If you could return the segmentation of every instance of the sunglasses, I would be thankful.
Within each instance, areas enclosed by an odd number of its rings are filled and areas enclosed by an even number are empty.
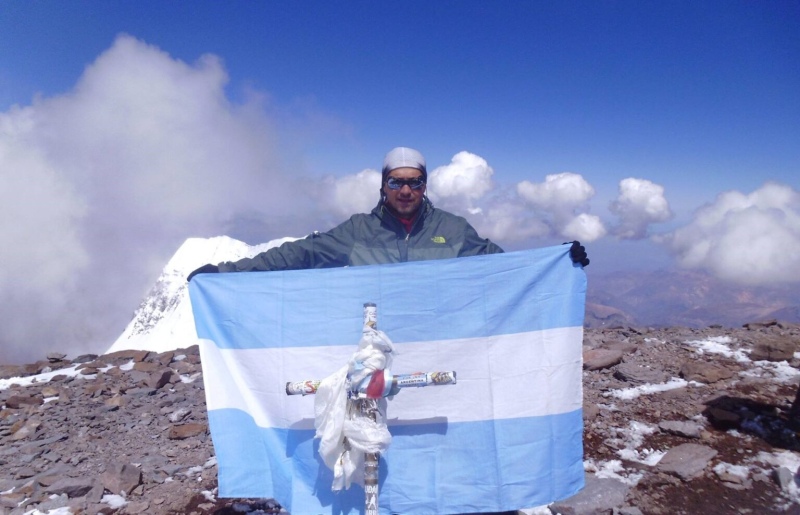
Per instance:
[[[421,189],[420,188],[425,185],[425,179],[421,176],[411,179],[402,179],[389,176],[386,181],[387,186],[392,190],[399,190],[405,185],[409,186],[413,190]]]

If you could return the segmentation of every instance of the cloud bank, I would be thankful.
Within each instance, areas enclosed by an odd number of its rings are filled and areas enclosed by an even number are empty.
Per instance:
[[[464,216],[473,224],[481,235],[500,242],[520,242],[533,238],[556,237],[568,240],[578,239],[589,243],[603,236],[607,232],[599,217],[588,213],[588,201],[595,194],[594,189],[580,174],[568,173],[548,175],[543,183],[522,182],[511,188],[496,185],[492,179],[494,171],[482,157],[462,150],[454,156],[450,164],[438,167],[430,173],[428,195],[436,205]]]
[[[800,281],[800,193],[789,186],[773,183],[767,183],[749,195],[733,190],[719,195],[714,202],[698,210],[689,224],[657,239],[674,253],[679,263],[684,267],[705,269],[722,279],[746,285],[766,285]]]
[[[0,334],[0,362],[41,359],[46,351],[66,348],[98,351],[114,341],[166,261],[186,237],[224,234],[234,221],[238,210],[257,210],[268,204],[278,224],[280,215],[296,207],[292,186],[278,164],[276,133],[257,99],[236,106],[226,99],[225,88],[228,78],[219,59],[207,55],[189,65],[129,36],[120,36],[109,49],[88,66],[74,89],[60,96],[35,99],[30,106],[14,107],[0,115],[0,237],[4,243],[0,248],[0,300],[4,313]]]

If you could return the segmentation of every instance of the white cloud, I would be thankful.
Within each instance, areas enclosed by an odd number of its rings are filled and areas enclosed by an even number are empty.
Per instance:
[[[587,242],[594,241],[602,237],[606,234],[606,230],[598,216],[582,213],[569,220],[559,233],[569,240],[577,240]]]
[[[676,256],[681,266],[707,269],[722,279],[745,284],[775,284],[800,281],[800,194],[790,186],[774,183],[768,183],[748,195],[737,191],[729,191],[718,196],[715,202],[700,209],[689,224],[657,240],[666,245]]]
[[[493,170],[488,164],[486,160],[472,153],[462,151],[453,156],[450,164],[438,167],[429,173],[427,194],[434,202],[450,198],[458,198],[470,201],[481,198],[493,188],[492,180]]]
[[[345,219],[356,213],[368,213],[376,206],[380,195],[381,181],[381,172],[371,169],[366,169],[358,173],[341,177],[327,176],[320,182],[313,195],[318,201],[323,209],[331,213],[338,219]]]
[[[259,99],[233,105],[224,94],[228,78],[219,58],[204,55],[194,64],[186,64],[130,36],[119,36],[111,47],[88,66],[73,90],[57,96],[36,98],[30,105],[12,108],[0,114],[0,255],[0,303],[5,311],[0,331],[0,362],[39,359],[49,350],[71,349],[77,352],[106,348],[121,332],[141,298],[167,260],[186,237],[225,234],[241,212],[259,213],[285,235],[291,234],[306,211],[281,158],[279,137]]]
[[[594,188],[579,174],[567,172],[558,174],[546,175],[544,183],[532,183],[528,181],[522,181],[517,186],[517,193],[524,201],[547,219],[552,226],[553,233],[568,239],[580,239],[587,242],[593,241],[605,235],[606,231],[599,217],[586,213],[589,199],[595,194]]]
[[[672,218],[672,213],[668,202],[664,196],[664,187],[645,179],[627,178],[620,181],[618,198],[611,204],[609,209],[620,218],[620,222],[614,231],[615,235],[622,239],[641,239],[645,237],[649,225],[653,223],[664,222]]]
[[[522,181],[517,186],[518,194],[535,207],[552,212],[565,212],[571,214],[573,210],[587,202],[595,193],[594,189],[581,175],[569,172],[547,175],[544,183],[532,183],[528,181]]]
[[[552,229],[543,221],[533,216],[519,201],[509,200],[502,201],[496,199],[490,206],[471,213],[465,214],[480,235],[498,242],[518,242],[548,236]]]

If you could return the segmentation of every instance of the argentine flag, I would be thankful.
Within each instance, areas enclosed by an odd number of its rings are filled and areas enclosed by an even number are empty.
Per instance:
[[[337,493],[331,491],[333,474],[320,459],[314,433],[314,396],[286,396],[285,383],[325,378],[347,363],[361,337],[364,302],[377,303],[378,325],[395,343],[393,374],[456,370],[456,385],[405,389],[388,402],[387,421],[393,442],[380,459],[380,514],[453,514],[504,511],[542,505],[571,496],[583,488],[582,437],[582,343],[586,280],[584,270],[570,261],[568,245],[465,258],[331,269],[198,275],[189,287],[201,351],[209,422],[218,462],[219,497],[235,498],[274,498],[293,515],[363,513],[365,491],[357,485]]]

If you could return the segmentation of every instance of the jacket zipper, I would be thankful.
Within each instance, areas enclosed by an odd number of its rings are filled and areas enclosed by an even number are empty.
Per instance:
[[[408,262],[408,253],[410,242],[410,237],[411,233],[416,226],[420,221],[423,216],[423,211],[426,209],[427,205],[423,204],[411,228],[411,230],[406,233],[405,238],[403,238],[405,247],[405,252],[401,253],[401,262]],[[401,222],[393,215],[387,210],[385,210],[385,206],[381,205],[381,211],[392,217],[394,219],[394,223],[396,224],[403,230],[405,229]]]

